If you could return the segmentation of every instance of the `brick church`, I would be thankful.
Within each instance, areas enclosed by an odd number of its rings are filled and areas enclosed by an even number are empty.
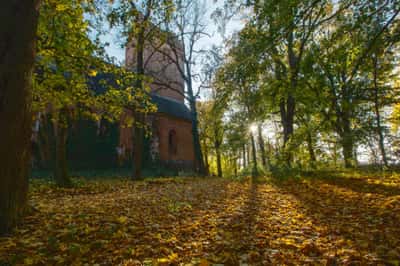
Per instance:
[[[151,129],[150,137],[146,138],[143,158],[144,167],[156,167],[160,166],[176,170],[193,170],[195,163],[194,147],[192,137],[192,124],[191,113],[184,101],[184,82],[179,73],[178,67],[167,58],[164,53],[159,52],[160,46],[156,50],[148,46],[145,50],[145,71],[147,75],[153,78],[154,82],[148,85],[151,89],[151,99],[157,107],[157,112],[148,115],[146,121]],[[82,118],[72,124],[68,132],[67,147],[67,158],[69,170],[109,169],[130,167],[132,163],[133,136],[132,127],[123,126],[122,123],[112,123],[105,121],[96,122]],[[42,119],[34,137],[33,165],[34,169],[51,169],[53,164],[54,134],[51,120]],[[126,47],[126,68],[134,70],[135,65],[134,56],[135,43],[131,40]],[[105,90],[95,81],[91,81],[90,85],[92,89],[100,93]],[[172,53],[171,46],[164,44],[161,51]],[[183,62],[181,49],[177,49],[174,54],[179,57],[179,62]],[[125,116],[130,116],[129,111],[125,111],[121,118],[122,122]]]
[[[180,75],[178,67],[174,62],[183,62],[182,50],[175,41],[174,50],[166,43],[156,49],[147,44],[144,54],[145,70],[145,74],[151,77],[154,82],[150,84],[152,101],[156,104],[158,109],[157,113],[148,115],[147,121],[150,125],[152,132],[149,148],[153,161],[157,158],[165,165],[176,168],[187,169],[193,169],[195,159],[192,135],[192,125],[191,114],[184,102],[184,81]],[[130,154],[134,143],[132,143],[132,128],[120,128],[120,154]],[[135,41],[129,41],[126,50],[126,67],[133,70],[135,66]],[[172,61],[171,58],[176,60]]]

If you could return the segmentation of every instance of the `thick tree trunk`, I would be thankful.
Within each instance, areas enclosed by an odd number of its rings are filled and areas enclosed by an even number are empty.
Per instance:
[[[265,148],[264,140],[262,134],[262,127],[260,123],[258,126],[258,139],[259,145],[261,156],[262,163],[263,167],[266,167],[267,165],[266,153]]]
[[[295,99],[293,95],[297,89],[298,69],[299,59],[296,55],[294,49],[294,33],[293,28],[288,37],[287,47],[288,53],[288,58],[290,77],[290,85],[286,100],[283,105],[281,103],[281,112],[282,122],[284,130],[284,148],[286,163],[290,168],[293,158],[291,147],[288,146],[288,142],[293,134],[294,130],[295,105],[296,103]]]
[[[294,131],[294,125],[295,105],[295,101],[294,97],[290,94],[289,93],[287,100],[282,100],[280,104],[280,109],[281,121],[283,128],[284,151],[286,163],[290,167],[292,160],[292,152],[289,147],[288,143]]]
[[[342,119],[343,123],[343,132],[341,138],[342,145],[343,151],[343,155],[345,166],[345,168],[352,168],[354,165],[354,158],[353,156],[354,146],[350,120],[346,117]]]
[[[55,162],[54,177],[56,182],[59,186],[66,187],[71,187],[72,183],[68,175],[67,160],[67,149],[68,127],[68,115],[66,110],[60,110],[60,120],[57,122],[55,136],[56,140],[55,151]]]
[[[32,71],[35,55],[35,38],[38,16],[39,2],[34,0],[29,1],[23,0],[11,0],[2,2],[0,10],[0,120],[1,124],[0,137],[0,236],[10,231],[27,208],[28,177],[30,169],[31,136],[32,131],[31,96],[31,87]]]

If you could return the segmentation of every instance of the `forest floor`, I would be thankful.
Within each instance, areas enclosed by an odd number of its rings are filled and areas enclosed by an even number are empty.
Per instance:
[[[330,176],[322,174],[306,178],[295,178],[282,181],[267,179],[255,182],[248,180],[240,181],[212,178],[168,178],[137,182],[119,180],[82,182],[76,188],[64,189],[41,182],[34,182],[31,187],[30,202],[34,209],[10,237],[0,239],[0,265],[203,265],[223,264],[228,265],[400,265],[400,176],[389,176],[383,178],[378,176],[348,175],[338,173]]]

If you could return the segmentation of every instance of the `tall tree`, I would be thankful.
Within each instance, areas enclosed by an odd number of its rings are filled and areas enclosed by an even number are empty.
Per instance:
[[[39,13],[39,0],[32,1],[15,0],[3,2],[0,11],[0,108],[0,120],[3,125],[0,134],[0,235],[8,232],[16,223],[27,207],[28,178],[30,167],[30,144],[32,120],[31,107],[31,90],[32,72],[35,55],[35,37]]]
[[[199,96],[200,90],[195,91],[194,81],[199,76],[195,69],[195,65],[199,59],[198,56],[200,52],[197,46],[201,38],[209,35],[205,32],[206,27],[204,19],[206,12],[203,4],[195,0],[179,0],[175,2],[175,11],[172,15],[172,18],[166,24],[164,28],[169,33],[173,33],[167,35],[167,41],[170,49],[158,49],[158,46],[152,46],[165,57],[170,63],[174,65],[185,84],[185,92],[183,93],[175,87],[177,81],[173,80],[158,79],[156,74],[153,77],[155,83],[180,93],[188,101],[192,119],[192,135],[194,146],[194,150],[196,162],[196,170],[201,174],[205,174],[205,170],[203,156],[200,143],[197,106],[196,103]]]
[[[141,91],[145,88],[144,77],[149,71],[146,71],[146,61],[149,61],[154,53],[145,58],[145,51],[150,48],[153,44],[157,47],[161,47],[165,42],[165,37],[162,31],[162,25],[170,18],[174,5],[170,0],[145,0],[141,1],[123,0],[110,1],[115,2],[115,6],[108,15],[111,27],[119,26],[123,26],[122,33],[127,40],[125,44],[132,43],[134,46],[133,53],[133,65],[127,67],[135,71],[137,78],[135,84],[136,89]],[[134,111],[133,144],[132,156],[133,158],[133,166],[132,179],[140,179],[142,176],[144,137],[144,133],[145,113]],[[128,106],[129,109],[140,109],[139,106]]]
[[[92,3],[85,0],[42,0],[38,32],[38,47],[34,81],[34,110],[38,121],[51,118],[54,129],[55,140],[54,169],[54,176],[57,183],[62,186],[68,186],[72,184],[68,175],[67,150],[68,130],[75,121],[82,118],[99,122],[103,119],[119,121],[123,105],[132,104],[140,101],[141,105],[135,105],[136,111],[146,112],[149,102],[143,91],[133,90],[132,80],[138,78],[134,74],[107,61],[103,48],[99,41],[89,38],[90,24],[84,15],[95,15],[91,7]],[[105,88],[103,93],[95,86]],[[93,83],[97,83],[93,88]]]

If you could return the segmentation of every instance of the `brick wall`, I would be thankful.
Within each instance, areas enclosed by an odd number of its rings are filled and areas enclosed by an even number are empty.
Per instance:
[[[170,45],[164,43],[160,48],[155,45],[147,44],[144,53],[145,69],[145,73],[149,76],[153,77],[154,83],[146,85],[151,87],[152,91],[162,96],[171,98],[183,102],[184,98],[183,94],[184,90],[184,81],[181,76],[177,66],[165,53],[169,54],[173,59],[177,58]],[[134,70],[136,61],[135,54],[135,41],[131,40],[127,45],[126,50],[126,66],[130,69]],[[180,69],[184,70],[183,63],[183,54],[181,49],[176,49],[179,60],[181,63]],[[153,47],[157,47],[157,50]]]
[[[194,155],[192,133],[192,127],[191,122],[184,120],[171,117],[161,114],[159,114],[157,124],[157,128],[159,136],[159,156],[162,161],[189,161],[194,162]],[[171,154],[169,148],[169,134],[172,129],[176,132],[176,141],[177,147],[176,154]]]

